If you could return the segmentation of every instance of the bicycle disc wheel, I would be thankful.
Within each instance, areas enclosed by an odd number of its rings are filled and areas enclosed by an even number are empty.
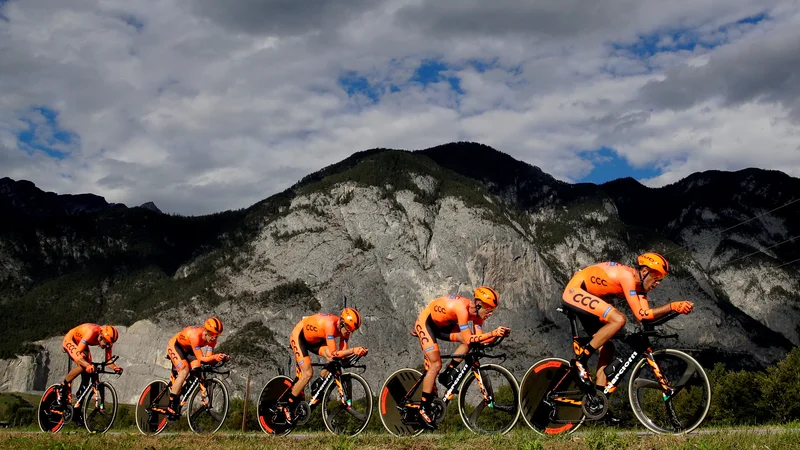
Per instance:
[[[501,366],[492,364],[481,365],[479,372],[480,376],[476,377],[475,372],[471,371],[464,378],[459,389],[459,412],[466,427],[474,433],[487,434],[504,434],[511,430],[518,420],[520,399],[519,387],[514,377],[508,370]],[[493,402],[487,402],[484,392],[493,398]]]
[[[542,434],[552,434],[571,433],[577,430],[583,422],[584,418],[580,402],[582,394],[576,383],[571,377],[564,379],[569,373],[569,363],[565,360],[558,358],[547,358],[537,362],[529,368],[524,376],[520,385],[521,399],[521,414],[525,422],[536,432]],[[558,402],[551,406],[544,403],[546,396],[557,386],[563,396],[576,399],[577,404],[572,404],[565,402]]]
[[[343,373],[339,379],[343,396],[336,382],[329,384],[322,399],[322,417],[326,427],[331,433],[352,436],[358,435],[368,424],[372,414],[373,399],[371,390],[365,379],[358,374],[350,373]]]
[[[99,382],[96,389],[89,385],[90,392],[86,395],[82,408],[82,412],[84,420],[84,425],[90,433],[105,433],[113,424],[115,420],[118,408],[118,399],[117,394],[112,385],[104,382]]]
[[[64,409],[56,404],[57,396],[56,389],[60,388],[60,384],[54,384],[47,388],[41,399],[38,410],[38,424],[43,432],[58,433],[67,421],[64,418]]]
[[[388,377],[381,390],[379,402],[380,417],[383,424],[387,431],[396,436],[415,436],[420,434],[423,430],[422,425],[413,424],[411,425],[404,423],[400,412],[397,408],[398,404],[419,379],[422,375],[419,371],[412,369],[402,369],[397,371]],[[412,400],[420,403],[422,390],[420,386],[414,394]]]
[[[159,433],[164,430],[168,422],[168,415],[152,409],[155,408],[165,411],[169,406],[169,392],[167,383],[162,380],[152,380],[145,388],[142,392],[137,403],[135,411],[135,420],[137,427],[142,434],[149,435],[154,435]]]
[[[666,349],[653,352],[654,358],[659,370],[668,381],[670,386],[675,392],[669,399],[664,398],[663,391],[656,377],[653,369],[644,358],[638,361],[632,371],[629,383],[629,398],[633,412],[641,423],[652,432],[663,434],[682,434],[690,432],[699,426],[707,415],[711,402],[711,390],[708,378],[701,365],[693,358],[687,354],[677,350]]]
[[[267,382],[260,394],[257,409],[258,421],[261,428],[265,433],[273,435],[282,436],[291,432],[294,427],[286,422],[284,414],[278,410],[277,403],[286,392],[292,388],[292,380],[285,376],[276,376]]]
[[[223,424],[227,414],[229,405],[229,397],[227,389],[225,385],[221,380],[214,378],[206,378],[204,389],[202,383],[196,387],[188,399],[188,404],[187,419],[191,430],[196,433],[200,434],[216,432]]]

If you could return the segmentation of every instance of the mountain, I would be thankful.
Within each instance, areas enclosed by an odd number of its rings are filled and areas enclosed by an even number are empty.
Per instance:
[[[672,320],[667,327],[681,336],[669,345],[688,350],[708,365],[721,361],[733,368],[764,367],[780,359],[800,341],[800,299],[795,265],[781,265],[798,257],[796,197],[800,181],[779,172],[751,169],[735,172],[703,172],[662,188],[648,188],[629,178],[599,185],[566,183],[490,147],[472,143],[453,143],[418,151],[375,149],[359,152],[246,209],[199,217],[168,216],[145,208],[110,207],[80,215],[13,212],[28,224],[0,230],[0,358],[0,390],[35,390],[63,376],[67,362],[60,353],[60,339],[71,326],[86,321],[121,324],[121,338],[115,348],[127,373],[115,383],[123,400],[132,400],[149,378],[167,375],[164,349],[171,334],[214,313],[226,324],[220,346],[235,356],[231,384],[239,395],[249,370],[258,386],[280,370],[289,370],[288,334],[301,316],[320,311],[339,311],[345,302],[360,309],[365,323],[351,343],[369,347],[367,378],[375,389],[398,367],[421,365],[420,345],[408,334],[419,311],[429,300],[449,292],[467,295],[477,285],[490,284],[501,293],[502,304],[487,326],[508,325],[514,331],[503,347],[510,356],[505,365],[518,376],[541,356],[569,356],[569,325],[555,310],[566,282],[577,269],[608,259],[631,265],[637,254],[650,249],[666,254],[674,268],[650,298],[653,305],[686,298],[695,302],[695,313]],[[0,197],[20,195],[8,189]]]

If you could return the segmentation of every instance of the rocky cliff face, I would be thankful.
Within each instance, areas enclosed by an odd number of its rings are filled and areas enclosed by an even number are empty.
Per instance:
[[[682,185],[682,196],[656,191],[671,207],[661,206],[655,227],[639,223],[635,211],[640,197],[654,194],[647,187],[623,181],[605,186],[567,185],[491,149],[467,145],[464,155],[453,148],[414,153],[381,151],[365,152],[304,180],[289,191],[250,208],[239,225],[225,227],[216,245],[207,240],[168,273],[170,279],[159,285],[127,272],[98,279],[101,312],[96,321],[115,316],[114,302],[141,291],[148,307],[129,301],[131,326],[123,329],[116,349],[127,372],[114,382],[123,400],[132,401],[149,379],[166,376],[168,363],[163,357],[167,340],[182,327],[216,314],[227,326],[221,346],[235,356],[228,381],[240,396],[248,373],[253,377],[253,393],[280,370],[289,371],[288,335],[301,316],[320,311],[340,311],[345,301],[361,310],[365,324],[350,342],[369,347],[367,379],[376,391],[394,369],[422,364],[418,342],[408,334],[420,309],[433,298],[450,293],[468,295],[475,286],[488,283],[501,293],[502,305],[486,326],[508,325],[514,330],[501,349],[509,355],[505,365],[520,378],[529,365],[543,356],[570,354],[567,319],[555,312],[564,285],[574,271],[595,262],[609,259],[628,264],[642,250],[670,251],[675,270],[651,296],[652,305],[685,298],[695,301],[696,313],[673,320],[667,327],[681,335],[674,347],[689,349],[709,363],[717,359],[746,366],[771,364],[799,342],[796,324],[800,318],[797,281],[773,261],[744,257],[754,249],[763,249],[796,231],[784,215],[769,216],[769,225],[741,229],[734,246],[722,229],[772,208],[764,203],[748,206],[741,201],[718,210],[712,200],[700,205],[695,186]],[[62,379],[67,358],[60,351],[60,336],[42,341],[43,351],[0,363],[0,379],[4,390],[35,390]],[[183,286],[195,279],[207,282],[165,299],[170,286]],[[729,218],[715,222],[687,220],[691,216]],[[24,267],[27,259],[19,254],[6,260]],[[771,255],[789,259],[796,246]],[[13,306],[15,296],[4,302]]]

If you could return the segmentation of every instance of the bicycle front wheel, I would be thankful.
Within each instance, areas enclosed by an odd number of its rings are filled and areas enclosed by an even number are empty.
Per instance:
[[[400,369],[388,377],[381,390],[379,402],[380,418],[387,431],[396,436],[416,436],[423,432],[423,428],[419,421],[417,412],[414,418],[415,422],[411,422],[409,417],[405,417],[397,407],[406,395],[422,376],[419,371],[412,369]],[[421,385],[414,394],[411,400],[419,404],[421,400]],[[406,409],[406,414],[410,413]]]
[[[142,434],[149,435],[155,435],[160,433],[166,428],[168,421],[168,417],[165,412],[169,406],[169,391],[167,382],[160,380],[152,380],[144,389],[140,395],[135,411],[135,420],[137,427]]]
[[[629,382],[629,398],[632,409],[638,420],[648,429],[658,434],[684,434],[692,431],[700,425],[707,415],[711,402],[711,390],[709,380],[702,366],[693,358],[687,354],[677,350],[666,349],[653,352],[655,362],[658,367],[654,369],[645,358],[639,360],[633,368]],[[669,381],[669,387],[675,392],[670,397],[666,396],[655,374],[656,369]]]
[[[260,394],[257,409],[258,421],[261,428],[265,433],[273,435],[282,436],[291,432],[294,427],[286,422],[285,416],[278,409],[278,403],[287,391],[291,389],[293,384],[291,379],[285,376],[276,376],[267,382]]]
[[[521,414],[525,422],[536,432],[542,434],[552,434],[571,433],[577,430],[583,422],[584,418],[580,402],[582,394],[570,373],[569,363],[565,360],[558,358],[547,358],[537,362],[528,369],[521,382]],[[557,389],[560,397],[564,397],[566,401],[557,401],[547,397]],[[574,398],[574,403],[567,401],[570,398]]]
[[[54,384],[47,388],[41,399],[38,410],[38,424],[43,432],[55,433],[59,432],[66,422],[64,415],[64,408],[57,405],[57,394],[56,390],[60,388],[60,384]]]
[[[344,373],[339,378],[337,383],[330,383],[327,388],[322,399],[322,417],[326,427],[331,433],[352,436],[356,436],[366,428],[372,415],[373,402],[371,389],[364,378],[357,374],[351,373]]]
[[[511,430],[518,420],[520,400],[519,387],[514,376],[502,366],[491,364],[481,366],[477,374],[473,371],[469,372],[462,382],[459,391],[459,410],[462,420],[467,428],[474,433],[487,434],[504,434]]]
[[[99,382],[96,388],[89,386],[90,392],[86,397],[82,408],[82,412],[86,429],[91,433],[105,433],[113,424],[117,415],[118,405],[118,397],[116,392],[112,385],[104,382]]]
[[[188,406],[187,417],[189,425],[192,431],[199,434],[212,433],[216,432],[223,424],[227,414],[229,405],[229,397],[227,389],[225,385],[221,380],[214,378],[207,378],[204,383],[198,385],[191,394],[188,401]]]

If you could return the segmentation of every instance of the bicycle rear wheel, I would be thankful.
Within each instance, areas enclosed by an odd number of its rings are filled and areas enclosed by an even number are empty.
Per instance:
[[[142,434],[149,435],[154,435],[158,434],[164,430],[168,423],[168,416],[164,413],[153,409],[164,411],[169,407],[169,393],[168,384],[162,380],[152,380],[145,388],[142,392],[137,403],[135,411],[135,419],[137,427]]]
[[[371,389],[365,379],[358,374],[350,373],[343,373],[339,379],[343,396],[336,383],[330,383],[327,388],[322,399],[322,417],[326,427],[331,433],[352,436],[356,436],[366,428],[372,415],[373,402]]]
[[[285,376],[277,376],[268,381],[262,390],[259,399],[257,409],[258,421],[261,428],[265,433],[273,435],[282,436],[291,432],[294,427],[286,422],[284,414],[278,410],[277,404],[287,391],[291,389],[293,384],[291,379]]]
[[[518,420],[520,400],[519,386],[511,373],[502,366],[490,364],[480,366],[478,378],[473,370],[464,378],[459,389],[459,410],[462,420],[467,428],[474,433],[489,434],[504,434],[511,430]],[[487,403],[483,390],[494,399]]]
[[[652,352],[660,373],[669,381],[669,385],[675,392],[670,398],[664,398],[664,392],[655,375],[654,370],[645,358],[639,360],[633,368],[629,382],[629,398],[633,412],[641,423],[652,432],[663,434],[682,434],[690,432],[698,427],[706,417],[711,403],[711,390],[708,378],[701,365],[693,358],[687,354],[677,350],[666,349]]]
[[[422,375],[419,371],[412,369],[401,369],[390,375],[384,384],[381,390],[379,402],[381,420],[387,431],[396,436],[415,436],[420,434],[424,430],[421,424],[408,424],[404,422],[401,414],[397,407],[408,392],[421,377]],[[420,387],[414,394],[412,401],[419,403],[421,400],[421,395],[422,391]]]
[[[583,422],[584,418],[580,403],[582,395],[576,383],[569,374],[569,363],[565,360],[558,358],[547,358],[537,362],[528,369],[521,382],[521,414],[525,422],[536,432],[542,434],[552,434],[571,433],[577,430]],[[552,406],[545,403],[547,396],[557,385],[559,393],[573,393],[578,404],[572,404],[564,402],[556,402]]]
[[[58,433],[66,422],[64,415],[64,407],[60,406],[56,403],[57,399],[57,394],[56,389],[60,388],[61,384],[54,384],[47,388],[40,401],[38,409],[38,424],[43,432]]]
[[[118,399],[117,394],[112,385],[104,382],[99,382],[95,390],[92,386],[89,386],[90,392],[86,395],[82,409],[84,421],[84,425],[90,433],[105,433],[113,424],[115,420],[118,408]]]
[[[227,389],[225,385],[221,380],[214,378],[207,378],[205,381],[205,389],[202,384],[197,386],[189,397],[187,417],[190,428],[193,432],[200,434],[216,432],[223,424],[227,414],[229,405],[229,397]]]

